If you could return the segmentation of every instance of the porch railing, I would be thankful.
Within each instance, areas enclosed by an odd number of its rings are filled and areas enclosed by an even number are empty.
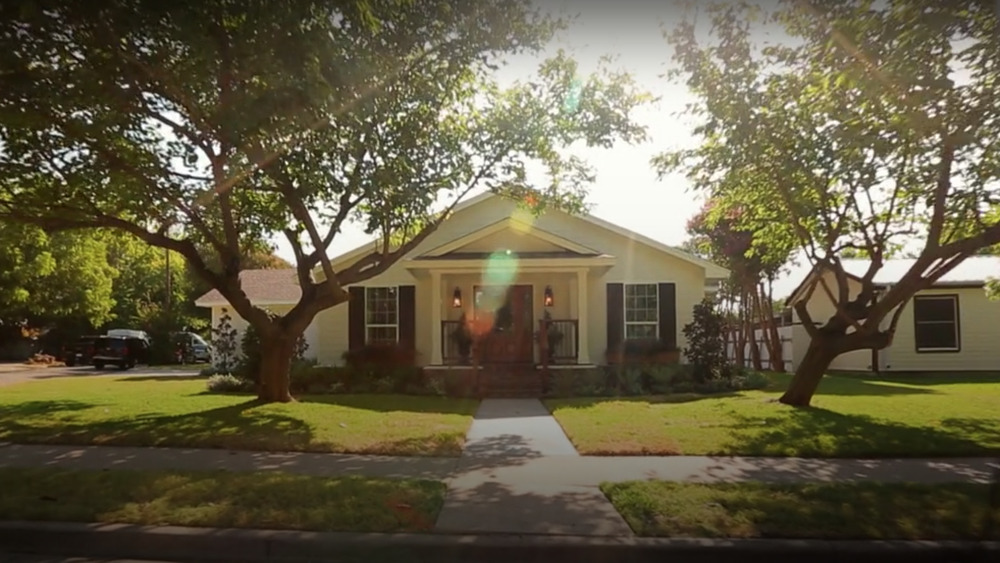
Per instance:
[[[549,361],[555,363],[573,363],[577,361],[579,348],[578,319],[552,319],[547,321],[539,321],[539,335],[547,323],[547,331],[548,337],[547,348],[549,348]]]
[[[441,336],[442,358],[443,363],[448,364],[457,364],[462,362],[462,357],[459,344],[455,337],[455,335],[462,322],[458,321],[446,320],[441,322]]]
[[[578,360],[579,344],[578,319],[553,319],[548,321],[548,329],[550,336],[546,348],[550,348],[549,353],[549,363],[574,363]],[[455,335],[460,326],[460,321],[454,320],[445,320],[440,323],[442,360],[444,364],[460,364],[463,360],[462,351]],[[542,349],[540,340],[536,338],[533,344],[540,357]],[[545,321],[539,321],[537,334],[541,335],[542,325]]]

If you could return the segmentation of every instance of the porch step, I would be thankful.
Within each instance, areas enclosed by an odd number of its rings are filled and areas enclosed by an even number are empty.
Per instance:
[[[529,369],[503,369],[489,370],[484,373],[481,382],[483,394],[487,397],[502,398],[526,398],[539,397],[543,395],[542,383],[539,375],[533,368]]]

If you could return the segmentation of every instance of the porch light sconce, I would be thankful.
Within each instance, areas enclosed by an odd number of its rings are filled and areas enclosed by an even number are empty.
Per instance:
[[[553,292],[551,286],[546,286],[544,293],[544,306],[549,307],[553,306],[554,301]]]
[[[460,287],[455,287],[453,294],[453,302],[452,304],[453,308],[462,308],[462,295]]]

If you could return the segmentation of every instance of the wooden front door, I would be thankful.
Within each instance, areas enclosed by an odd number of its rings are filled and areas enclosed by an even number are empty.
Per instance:
[[[531,363],[533,359],[533,312],[532,285],[515,285],[510,287],[494,286],[475,286],[474,291],[474,313],[478,324],[489,328],[481,337],[479,355],[483,363]]]

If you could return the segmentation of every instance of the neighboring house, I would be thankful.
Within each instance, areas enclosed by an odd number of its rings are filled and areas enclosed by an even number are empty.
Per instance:
[[[919,292],[905,305],[898,322],[893,344],[884,350],[860,350],[841,355],[833,361],[831,369],[850,371],[973,371],[1000,370],[1000,302],[989,301],[983,286],[988,279],[1000,276],[1000,257],[983,256],[968,258],[944,276],[930,288]],[[915,261],[895,258],[886,262],[873,280],[880,289],[887,289],[903,277]],[[834,303],[818,284],[808,302],[808,310],[815,323],[822,324],[837,312]],[[792,368],[797,367],[808,347],[809,336],[793,308],[792,345],[793,351]],[[867,260],[842,260],[848,276],[851,298],[860,291],[860,278],[868,268]],[[805,297],[808,288],[820,271],[812,271],[787,299],[790,307]],[[826,269],[821,271],[831,291],[836,295],[837,283],[834,274]],[[883,320],[883,329],[889,325],[890,318]]]
[[[374,343],[396,343],[416,350],[419,364],[431,367],[459,364],[460,350],[454,334],[462,316],[495,325],[491,361],[527,364],[539,362],[539,347],[535,335],[544,317],[561,336],[555,347],[558,363],[580,366],[604,364],[606,350],[628,339],[658,339],[669,346],[684,348],[682,327],[691,320],[693,307],[729,273],[723,268],[590,215],[577,216],[554,210],[535,216],[506,199],[486,193],[462,203],[426,240],[380,275],[348,288],[350,301],[319,313],[307,332],[310,354],[324,364],[340,364],[346,351]],[[245,271],[241,282],[251,301],[279,313],[288,310],[300,296],[293,270]],[[196,301],[197,305],[212,308],[214,325],[229,304],[214,290]],[[333,259],[333,268],[340,271],[376,248],[370,243]],[[316,279],[322,279],[322,270],[315,271]]]

